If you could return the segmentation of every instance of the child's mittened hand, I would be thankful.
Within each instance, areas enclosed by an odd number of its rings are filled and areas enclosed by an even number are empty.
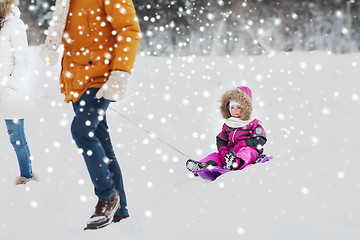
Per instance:
[[[237,152],[242,148],[247,146],[246,142],[244,141],[246,140],[242,140],[236,144],[233,150],[236,152]]]
[[[225,146],[223,146],[219,148],[218,152],[221,158],[223,159],[228,152],[230,150]]]
[[[112,71],[107,82],[99,89],[95,97],[98,99],[102,98],[102,97],[108,100],[115,101],[116,101],[120,100],[124,98],[126,86],[130,75],[129,73],[122,71]]]

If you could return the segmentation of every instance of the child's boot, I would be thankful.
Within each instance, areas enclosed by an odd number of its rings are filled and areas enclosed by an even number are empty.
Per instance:
[[[244,163],[244,161],[240,158],[237,157],[235,152],[233,151],[229,151],[226,155],[224,159],[225,160],[225,164],[223,168],[229,170],[236,170],[240,168]]]
[[[208,164],[200,162],[190,159],[186,161],[186,167],[190,172],[194,172],[201,169],[207,168]]]

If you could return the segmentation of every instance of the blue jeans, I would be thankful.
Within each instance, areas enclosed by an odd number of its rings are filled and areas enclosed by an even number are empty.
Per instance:
[[[12,144],[16,153],[19,165],[21,177],[22,176],[26,178],[31,178],[32,176],[31,156],[29,148],[25,137],[24,128],[24,119],[5,119],[5,121],[7,128],[11,144]]]
[[[95,193],[98,197],[100,201],[105,201],[109,199],[117,192],[120,198],[120,208],[116,214],[123,216],[128,215],[126,196],[125,194],[121,170],[116,158],[112,145],[108,129],[106,118],[106,111],[111,101],[102,98],[97,100],[95,96],[98,90],[97,88],[89,88],[86,92],[77,102],[73,103],[73,107],[75,114],[71,127],[72,136],[78,148],[82,150],[82,154],[95,189]]]

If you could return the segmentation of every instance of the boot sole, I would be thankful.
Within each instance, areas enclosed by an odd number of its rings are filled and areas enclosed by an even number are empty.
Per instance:
[[[124,219],[128,218],[129,216],[128,214],[127,216],[123,216],[119,219],[116,219],[115,221],[115,216],[112,221],[113,223],[117,223]]]
[[[189,171],[193,173],[198,170],[206,168],[206,166],[203,166],[203,164],[199,162],[195,161],[191,159],[188,159],[186,163],[186,167]]]

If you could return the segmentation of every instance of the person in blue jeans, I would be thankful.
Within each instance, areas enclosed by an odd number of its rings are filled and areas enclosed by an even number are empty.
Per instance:
[[[127,204],[122,175],[120,168],[113,149],[109,133],[106,117],[106,111],[112,101],[102,98],[98,99],[95,97],[99,89],[95,88],[89,88],[81,98],[79,101],[72,103],[75,114],[71,127],[72,136],[79,149],[82,149],[82,153],[88,170],[95,189],[95,193],[98,197],[100,202],[103,202],[109,199],[117,193],[120,199],[120,206],[117,211],[113,221],[117,222],[129,216],[127,208]]]
[[[6,126],[7,128],[10,141],[15,151],[17,157],[20,170],[20,176],[16,180],[15,185],[24,184],[32,180],[37,180],[37,177],[33,174],[32,169],[31,160],[31,156],[30,152],[25,135],[24,126],[24,119],[5,119]]]
[[[69,0],[57,0],[55,5],[52,22],[49,29],[45,44],[40,47],[40,57],[49,65],[55,65],[58,59],[57,49],[62,41],[64,48],[61,64],[60,82],[61,92],[65,94],[65,102],[72,103],[75,114],[71,127],[71,133],[76,144],[81,151],[94,186],[98,201],[94,213],[90,218],[85,229],[96,229],[104,227],[113,222],[118,222],[123,219],[129,217],[121,172],[111,144],[106,118],[106,111],[110,102],[122,100],[125,94],[126,86],[133,68],[141,35],[139,23],[132,0],[114,0],[110,1],[98,0],[77,1]]]
[[[20,168],[20,175],[16,180],[16,185],[25,184],[32,180],[37,180],[32,171],[31,156],[24,132],[24,109],[26,109],[25,103],[22,99],[19,90],[24,87],[23,81],[25,73],[28,67],[28,58],[27,49],[28,47],[26,31],[23,21],[20,18],[20,11],[18,7],[18,0],[4,0],[0,2],[0,91],[0,119],[5,119],[5,121],[11,143],[14,148]]]

